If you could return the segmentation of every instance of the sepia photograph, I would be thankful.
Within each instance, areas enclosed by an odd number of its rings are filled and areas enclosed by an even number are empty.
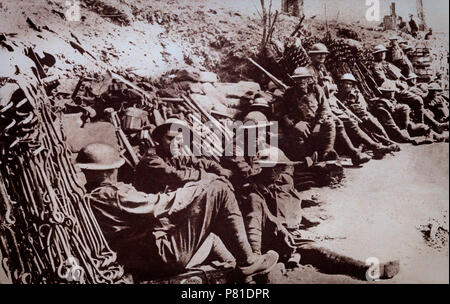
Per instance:
[[[0,284],[105,284],[190,285],[172,295],[181,303],[185,300],[219,301],[276,299],[269,286],[311,284],[449,284],[449,1],[441,0],[0,0]]]

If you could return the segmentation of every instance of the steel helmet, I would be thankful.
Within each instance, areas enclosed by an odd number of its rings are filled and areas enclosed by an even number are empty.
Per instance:
[[[442,87],[438,85],[440,84],[436,83],[431,83],[430,85],[429,83],[428,90],[431,91],[442,91]]]
[[[350,81],[357,82],[356,78],[350,73],[346,73],[343,75],[342,76],[340,80],[343,81]]]
[[[407,80],[412,79],[418,78],[418,77],[415,73],[411,72],[407,77]]]
[[[77,165],[82,169],[87,170],[109,170],[116,169],[122,166],[125,161],[120,156],[117,150],[111,146],[107,144],[103,143],[91,143],[83,148],[79,153],[76,160]]]
[[[240,128],[245,129],[249,129],[262,128],[267,127],[273,125],[273,122],[269,122],[266,116],[262,112],[258,111],[253,111],[248,113],[245,117],[243,121],[244,125]]]
[[[385,81],[379,88],[380,91],[389,92],[396,92],[398,91],[396,86],[395,85],[392,81]]]
[[[309,70],[305,67],[299,67],[297,68],[296,68],[292,76],[291,74],[291,77],[295,79],[296,78],[302,78],[309,77],[313,77]]]
[[[189,129],[189,128],[188,124],[184,121],[177,118],[168,118],[165,122],[155,128],[152,132],[152,137],[153,139],[158,141],[159,139],[165,131],[169,129],[173,125],[179,126],[181,128],[185,128]]]
[[[255,163],[259,164],[262,167],[272,167],[276,165],[294,165],[298,163],[298,162],[291,161],[285,154],[283,151],[276,147],[269,147],[267,148],[259,151],[257,154],[256,158]]]
[[[381,45],[378,45],[373,48],[373,52],[372,53],[374,54],[382,52],[386,52],[388,51],[386,47],[384,45],[380,44]]]
[[[268,102],[263,96],[255,98],[253,102],[252,102],[250,106],[253,107],[264,107],[269,108],[270,106]]]
[[[308,53],[311,54],[329,54],[329,52],[326,46],[322,43],[317,43],[313,45]]]

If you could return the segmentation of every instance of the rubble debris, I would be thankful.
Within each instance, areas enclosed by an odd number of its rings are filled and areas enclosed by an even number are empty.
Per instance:
[[[449,235],[449,231],[448,222],[445,216],[439,220],[434,218],[430,218],[427,224],[425,224],[418,226],[418,230],[422,232],[424,239],[429,247],[439,250],[444,250],[442,249],[448,248]]]
[[[195,68],[185,68],[187,69],[182,69],[177,72],[175,80],[178,81],[192,81],[196,82],[209,83],[207,82],[213,83],[218,81],[217,75],[215,73],[209,72],[203,72]]]
[[[94,59],[96,60],[96,59],[91,53],[87,51],[78,44],[77,43],[73,41],[69,41],[69,43],[71,46],[82,54],[86,53]]]
[[[61,12],[54,9],[52,9],[51,12],[57,15],[63,19],[65,19],[65,14]]]
[[[130,25],[130,20],[128,16],[117,8],[103,2],[99,0],[83,0],[82,2],[84,7],[90,10],[96,12],[100,16],[104,17],[110,20],[117,25],[126,26]]]
[[[26,21],[29,25],[30,27],[36,31],[40,32],[42,31],[40,27],[38,27],[28,16],[26,20]]]

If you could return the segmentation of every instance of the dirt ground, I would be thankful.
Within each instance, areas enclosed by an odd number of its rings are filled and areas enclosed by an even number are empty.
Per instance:
[[[381,160],[368,162],[363,168],[346,170],[346,179],[339,189],[313,189],[303,193],[305,198],[318,193],[324,202],[321,206],[305,209],[305,213],[313,214],[323,220],[320,225],[311,229],[320,244],[339,253],[364,261],[370,257],[376,257],[381,261],[400,260],[400,272],[394,279],[383,281],[383,283],[449,283],[448,215],[449,211],[449,144],[434,144],[434,145],[415,147],[403,144],[401,152]],[[290,272],[276,280],[280,283],[364,283],[345,276],[319,274],[312,269],[306,268]],[[430,228],[434,224],[435,236],[430,238]]]

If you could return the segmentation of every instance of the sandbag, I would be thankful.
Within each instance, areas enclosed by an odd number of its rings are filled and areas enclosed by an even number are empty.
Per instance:
[[[64,114],[62,122],[64,131],[66,138],[66,142],[70,151],[77,154],[82,148],[89,144],[97,142],[111,145],[119,150],[118,142],[114,127],[111,123],[105,122],[101,122],[87,123],[82,127],[81,117],[81,113],[74,114]]]
[[[230,97],[233,98],[241,98],[245,96],[251,95],[254,96],[257,92],[261,91],[261,88],[259,84],[255,82],[243,81],[241,81],[237,83],[215,83],[214,86],[228,98]],[[250,94],[246,93],[250,92]]]
[[[206,83],[209,82],[213,83],[218,81],[218,78],[216,74],[211,72],[203,72],[195,68],[185,68],[187,69],[182,69],[177,72],[175,80],[180,81],[190,81]]]
[[[15,92],[19,89],[19,86],[17,84],[13,83],[6,83],[5,85],[0,88],[0,105],[1,107],[5,106],[10,102],[11,98]]]

